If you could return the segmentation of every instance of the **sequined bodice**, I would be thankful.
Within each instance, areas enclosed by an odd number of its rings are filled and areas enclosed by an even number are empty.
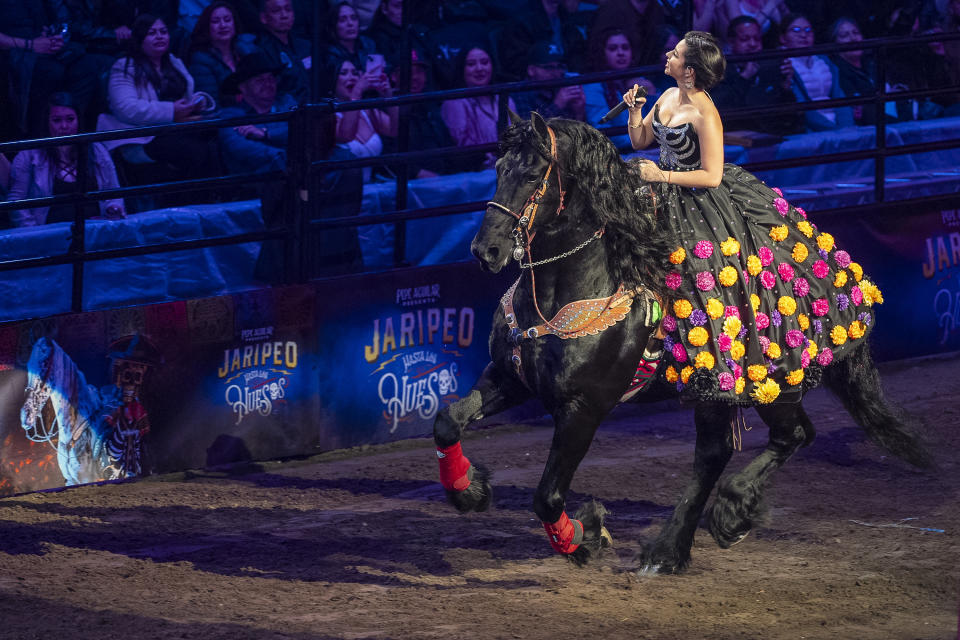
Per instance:
[[[681,171],[699,169],[701,165],[699,139],[691,123],[686,123],[678,127],[669,127],[662,124],[659,119],[659,105],[656,105],[652,122],[653,133],[660,147],[659,166],[664,169]]]

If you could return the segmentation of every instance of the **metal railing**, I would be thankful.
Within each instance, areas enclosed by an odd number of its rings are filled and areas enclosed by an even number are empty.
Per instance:
[[[78,185],[86,185],[89,170],[87,148],[91,143],[170,133],[193,133],[240,125],[287,121],[290,128],[286,170],[241,174],[108,189],[82,190],[77,193],[0,203],[0,212],[42,206],[74,204],[75,212],[69,251],[57,255],[0,261],[0,271],[70,264],[72,269],[71,311],[83,311],[83,271],[87,262],[259,241],[282,240],[288,260],[280,280],[286,284],[305,280],[304,259],[311,238],[330,229],[388,223],[395,225],[394,266],[405,264],[405,225],[407,221],[483,210],[485,201],[455,203],[431,208],[407,208],[407,170],[397,171],[395,209],[381,214],[320,219],[321,202],[310,193],[317,173],[381,165],[405,165],[427,158],[453,158],[496,150],[496,143],[410,152],[406,151],[369,158],[334,161],[313,157],[317,150],[310,146],[318,125],[338,111],[401,106],[401,125],[405,122],[404,106],[482,95],[499,95],[503,106],[509,93],[624,79],[663,71],[661,66],[655,65],[627,70],[584,74],[550,81],[512,83],[347,102],[325,101],[301,106],[290,112],[238,118],[151,126],[117,131],[79,134],[67,137],[0,143],[0,152],[78,144]],[[259,231],[144,246],[91,250],[85,248],[86,224],[83,205],[105,199],[206,190],[277,181],[285,182],[281,221]],[[960,93],[960,86],[889,93],[885,87],[887,56],[891,49],[960,39],[960,33],[868,40],[857,43],[821,45],[803,49],[769,51],[747,56],[729,56],[728,63],[834,53],[852,50],[876,50],[877,90],[873,95],[754,108],[721,110],[722,117],[767,117],[809,110],[872,104],[876,112],[876,148],[745,164],[746,169],[760,171],[868,159],[875,161],[874,202],[869,207],[886,209],[884,161],[891,156],[960,148],[960,139],[891,147],[886,142],[885,104],[892,100],[913,99]],[[934,206],[957,196],[945,195],[895,201],[898,207],[906,202]],[[624,134],[625,126],[604,129],[610,135]],[[843,208],[816,211],[822,215],[850,209]]]

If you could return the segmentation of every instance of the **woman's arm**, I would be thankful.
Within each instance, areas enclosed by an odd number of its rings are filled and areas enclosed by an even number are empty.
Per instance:
[[[153,100],[140,97],[134,79],[134,67],[132,61],[128,66],[126,58],[121,58],[112,67],[109,79],[108,94],[111,111],[121,120],[129,124],[137,125],[161,124],[174,122],[175,111],[174,102]]]
[[[692,121],[699,138],[701,157],[701,169],[689,171],[672,171],[660,169],[654,162],[646,161],[641,166],[641,176],[649,182],[664,182],[690,188],[708,188],[717,187],[722,180],[724,159],[722,122],[716,109],[711,102],[701,106],[702,110],[699,117]]]
[[[28,150],[19,152],[14,159],[10,171],[10,188],[7,200],[11,202],[27,198],[29,193],[29,184],[32,179],[33,170],[32,155]],[[13,225],[17,227],[34,226],[39,224],[39,220],[33,215],[33,210],[29,209],[11,210],[8,214]]]
[[[664,92],[647,112],[646,116],[642,116],[641,111],[643,105],[647,99],[641,98],[635,102],[639,105],[637,108],[629,110],[628,124],[628,133],[633,149],[639,150],[648,147],[654,140],[652,120],[656,106],[673,88]],[[635,91],[636,86],[627,93]],[[627,99],[626,93],[623,99]]]

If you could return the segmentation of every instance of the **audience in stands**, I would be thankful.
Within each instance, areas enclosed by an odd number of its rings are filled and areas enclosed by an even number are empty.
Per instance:
[[[221,95],[221,87],[225,79],[237,69],[237,61],[255,50],[252,35],[242,33],[242,27],[236,10],[231,3],[224,0],[216,0],[208,5],[199,16],[192,34],[188,51],[189,61],[188,69],[194,80],[196,90],[205,92],[214,98],[217,106],[221,108],[232,106],[235,102],[235,95]]]
[[[260,0],[260,21],[264,29],[257,37],[256,45],[267,54],[273,63],[283,68],[279,81],[279,91],[294,96],[298,101],[304,101],[309,96],[310,84],[308,69],[311,64],[311,45],[309,41],[298,37],[292,33],[295,20],[294,6],[291,0]]]
[[[516,112],[517,107],[513,100],[509,98],[506,105],[501,105],[499,96],[479,96],[445,101],[441,108],[442,116],[455,143],[459,146],[466,146],[496,142],[498,138],[498,123],[508,123],[507,112],[500,113],[503,107]],[[456,66],[463,87],[481,87],[491,84],[495,72],[492,59],[487,49],[482,46],[477,45],[463,47]],[[492,168],[497,156],[492,152],[486,152],[481,163],[483,168]]]
[[[760,26],[762,33],[766,34],[772,30],[775,33],[782,20],[789,12],[786,0],[720,0],[717,13],[718,18],[717,23],[718,32],[722,33],[727,31],[731,22],[739,16],[746,16],[754,18]]]
[[[375,61],[371,61],[371,56],[379,53],[373,40],[366,36],[360,34],[360,27],[359,18],[356,10],[351,3],[345,0],[341,0],[330,8],[327,14],[326,35],[328,42],[325,55],[327,66],[331,67],[338,64],[342,60],[350,60],[355,68],[365,73],[370,65],[372,71],[382,72],[384,67],[383,56],[379,55]]]
[[[392,107],[386,110],[376,109],[353,110],[337,113],[336,134],[336,142],[358,158],[374,157],[382,154],[384,145],[381,136],[389,136],[396,137],[399,115],[399,107]],[[374,91],[379,97],[391,97],[393,91],[385,71],[375,77],[361,72],[350,59],[343,59],[327,71],[333,82],[333,97],[340,101],[346,102],[360,99],[368,89]],[[372,174],[372,167],[365,167],[363,173],[364,181],[370,181]]]
[[[370,28],[364,33],[365,37],[371,41],[373,50],[383,55],[388,61],[399,55],[403,37],[402,22],[403,0],[382,0],[374,16]],[[416,45],[423,45],[417,41]]]
[[[659,26],[665,22],[663,10],[658,0],[607,0],[598,8],[596,17],[591,30],[591,38],[594,38],[596,33],[603,33],[613,29],[620,29],[629,38],[632,58],[630,66],[658,64],[664,62],[663,51],[659,49],[659,42],[655,35]]]
[[[586,121],[586,105],[583,87],[576,85],[563,87],[527,91],[514,94],[513,98],[517,105],[517,113],[524,118],[529,118],[530,112],[535,111],[546,118],[557,117]],[[558,80],[567,73],[566,59],[562,52],[553,42],[541,41],[533,46],[527,57],[526,79],[532,81]]]
[[[860,48],[856,50],[839,52],[828,56],[837,69],[840,88],[847,97],[868,96],[876,92],[876,70],[873,57]],[[851,17],[841,17],[834,22],[829,31],[831,42],[840,43],[860,42],[863,38],[858,23]],[[855,124],[860,125],[873,125],[876,121],[875,109],[873,105],[857,105],[852,108]]]
[[[499,56],[501,74],[505,80],[520,80],[526,78],[527,54],[536,42],[545,41],[552,43],[567,60],[583,60],[586,49],[586,38],[570,15],[565,5],[559,0],[522,0],[512,4],[512,14],[499,36],[495,53]]]
[[[38,149],[29,149],[19,152],[14,159],[10,171],[10,188],[9,197],[11,201],[69,194],[81,191],[79,180],[79,148],[76,144]],[[68,93],[58,92],[51,95],[43,112],[47,125],[46,135],[53,137],[73,135],[79,133],[80,115],[75,99]],[[87,178],[86,190],[109,189],[119,187],[114,165],[106,148],[100,142],[87,146],[86,172]],[[56,204],[12,211],[9,217],[14,226],[22,227],[74,221],[76,208],[75,204]],[[99,205],[83,204],[84,217],[101,215],[107,218],[121,218],[126,216],[123,199],[100,200]]]

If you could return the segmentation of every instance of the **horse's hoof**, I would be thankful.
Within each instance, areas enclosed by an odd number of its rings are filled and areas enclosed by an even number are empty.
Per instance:
[[[462,491],[446,490],[448,501],[461,513],[467,513],[471,511],[483,512],[488,509],[492,501],[492,487],[490,483],[491,472],[481,465],[472,465],[468,472],[471,481],[469,486]]]
[[[736,545],[743,541],[749,534],[749,530],[741,534],[729,543],[728,548]]]
[[[611,535],[606,527],[601,527],[600,538],[601,548],[609,548],[613,546],[613,539]]]

